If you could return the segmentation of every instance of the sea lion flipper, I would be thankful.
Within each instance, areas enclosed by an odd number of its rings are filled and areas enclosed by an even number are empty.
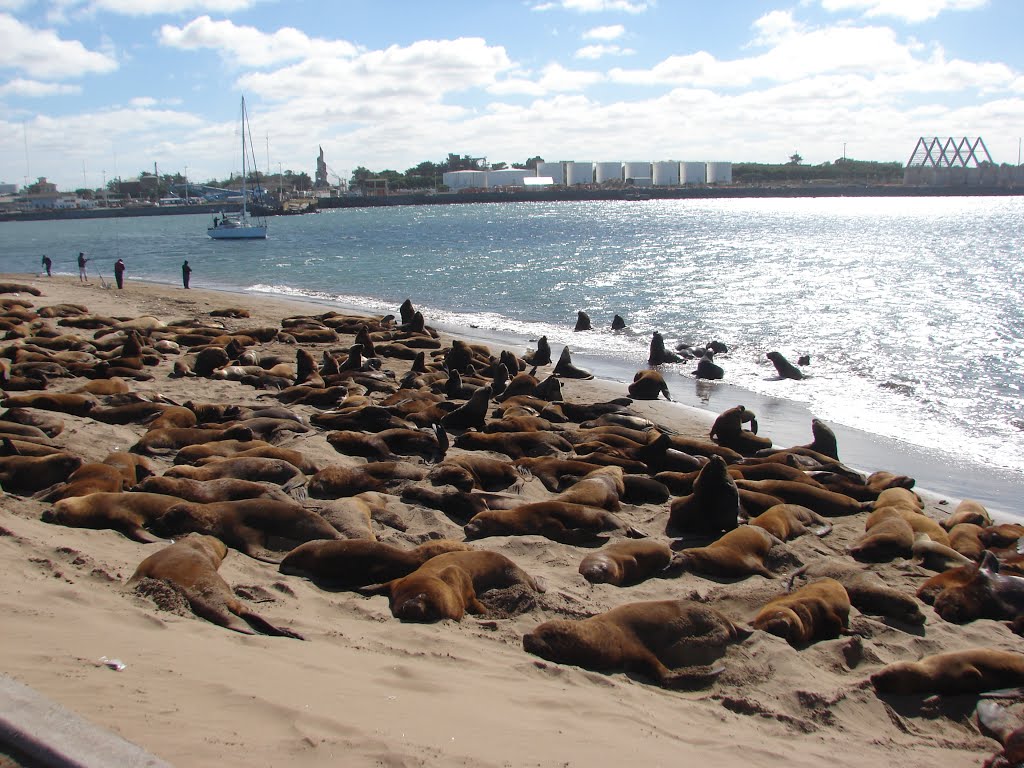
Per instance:
[[[287,637],[300,640],[306,640],[303,636],[290,630],[273,625],[265,619],[257,614],[244,607],[236,614],[242,619],[251,627],[261,633],[272,636],[276,636]]]
[[[390,595],[391,589],[392,581],[381,583],[354,587],[354,591],[365,596]]]
[[[141,543],[148,544],[162,542],[167,542],[168,540],[157,536],[146,530],[140,527],[125,530],[125,534],[128,538]]]

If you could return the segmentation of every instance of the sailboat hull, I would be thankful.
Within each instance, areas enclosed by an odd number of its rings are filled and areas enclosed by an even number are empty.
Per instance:
[[[217,239],[266,239],[267,235],[267,226],[244,226],[242,227],[210,227],[207,231],[210,238]]]

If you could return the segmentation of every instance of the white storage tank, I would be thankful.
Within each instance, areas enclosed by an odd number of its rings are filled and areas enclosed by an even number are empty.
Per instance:
[[[565,185],[565,178],[563,164],[562,162],[541,162],[537,164],[536,175],[540,177],[550,177],[554,185]]]
[[[653,173],[652,177],[654,186],[679,186],[680,174],[679,163],[675,161],[659,161],[653,163]]]
[[[482,188],[486,186],[486,172],[470,170],[457,171],[447,172],[442,175],[442,183],[454,191],[472,188]]]
[[[707,184],[732,184],[732,162],[709,162],[706,164],[707,180]]]
[[[566,184],[569,186],[580,184],[592,184],[594,180],[592,162],[576,162],[570,161],[565,163],[566,175]]]
[[[651,179],[651,162],[626,162],[624,168],[624,177],[627,181],[632,179],[634,183],[639,184],[641,179]]]
[[[683,185],[692,184],[705,184],[707,181],[707,172],[706,163],[702,162],[687,162],[685,161],[680,163],[680,180]]]
[[[489,188],[498,187],[520,187],[524,186],[524,180],[527,175],[533,176],[533,171],[526,169],[503,169],[501,170],[492,170],[487,172],[486,186]]]
[[[599,162],[595,164],[596,178],[596,183],[601,184],[607,182],[623,181],[623,164],[620,162]]]

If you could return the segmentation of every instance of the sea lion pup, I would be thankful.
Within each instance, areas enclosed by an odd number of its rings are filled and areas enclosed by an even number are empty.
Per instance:
[[[26,395],[7,396],[0,401],[0,405],[6,408],[32,408],[63,413],[76,416],[88,416],[98,403],[93,397],[87,395],[64,393],[65,394],[43,392]]]
[[[469,491],[473,489],[488,491],[501,491],[523,481],[529,474],[527,470],[505,461],[489,457],[468,453],[455,456],[449,456],[441,463],[432,468],[427,478],[433,485],[451,485],[462,491]]]
[[[418,481],[424,479],[428,473],[427,469],[405,462],[369,462],[358,466],[331,465],[320,470],[309,479],[307,491],[314,498],[325,498],[329,499],[352,496],[369,491],[384,491],[389,485],[403,484],[407,481]]]
[[[955,526],[966,523],[984,527],[989,526],[993,523],[987,510],[980,502],[970,499],[963,499],[946,520],[940,521],[940,525],[948,531],[952,531]]]
[[[299,634],[287,629],[275,627],[241,603],[217,571],[228,550],[224,543],[212,536],[189,534],[189,535],[151,555],[141,562],[127,583],[128,587],[139,588],[145,579],[153,579],[167,583],[181,592],[196,615],[218,625],[243,634],[263,634],[303,639]]]
[[[289,551],[300,543],[316,539],[338,539],[341,535],[319,515],[292,501],[285,502],[259,498],[201,504],[190,502],[178,502],[149,524],[154,533],[170,536],[191,532],[196,532],[216,536],[228,545],[255,559],[276,564],[281,560],[266,556],[272,542],[279,551],[283,540],[293,542],[284,546],[283,551]]]
[[[471,451],[482,450],[502,453],[513,459],[550,455],[562,452],[570,453],[573,449],[572,444],[562,436],[549,432],[504,432],[492,433],[466,432],[456,437],[454,443],[455,447]]]
[[[780,378],[799,380],[804,378],[803,372],[791,363],[778,351],[771,351],[766,354],[766,358],[773,364]]]
[[[990,648],[973,648],[927,656],[916,662],[900,661],[888,665],[870,676],[870,680],[877,692],[885,694],[906,695],[923,695],[938,694],[951,695],[974,694],[991,690],[1024,685],[1024,654]]]
[[[635,585],[666,570],[672,560],[672,552],[666,544],[649,540],[621,540],[609,544],[598,551],[585,556],[579,565],[579,572],[589,583],[606,583],[621,587]]]
[[[59,499],[53,507],[42,512],[41,521],[71,527],[116,530],[128,538],[143,543],[150,543],[163,540],[143,529],[152,521],[156,519],[168,509],[181,501],[179,497],[155,493],[127,493],[119,492],[99,492],[86,495]]]
[[[592,324],[589,315],[584,311],[578,311],[577,321],[573,331],[585,331],[592,330]]]
[[[739,494],[736,483],[729,474],[724,459],[714,455],[700,471],[695,481],[692,494],[674,500],[671,504],[666,532],[671,536],[690,534],[717,535],[722,531],[729,531],[736,528],[740,510]]]
[[[665,399],[671,401],[671,396],[663,376],[659,371],[651,370],[641,370],[636,373],[633,381],[627,388],[629,396],[637,399],[650,400],[656,400],[659,395],[664,395]]]
[[[752,491],[777,497],[788,503],[801,505],[811,509],[818,514],[830,517],[854,515],[874,508],[872,502],[860,502],[846,495],[837,493],[805,483],[782,480],[755,480],[736,480],[736,485],[739,489]]]
[[[510,509],[486,509],[476,514],[464,527],[466,538],[470,540],[493,536],[509,536],[540,535],[555,541],[571,544],[589,543],[606,539],[600,534],[613,533],[635,537],[643,536],[618,517],[603,509],[560,501],[542,501],[524,504]]]
[[[145,434],[129,449],[131,452],[154,456],[169,454],[187,445],[199,444],[221,440],[253,440],[253,431],[245,427],[231,427],[224,429],[182,428],[170,427],[150,431]]]
[[[15,408],[6,411],[0,418],[5,425],[15,424],[33,427],[39,430],[47,437],[56,437],[64,430],[64,422],[62,418],[50,412],[41,412],[36,410]],[[8,429],[0,429],[7,433]]]
[[[449,552],[471,550],[470,546],[464,543],[445,539],[430,540],[410,550],[406,550],[381,542],[363,539],[312,541],[300,545],[286,555],[279,567],[281,574],[301,576],[309,579],[322,588],[333,589],[353,589],[387,582],[409,575],[432,557]]]
[[[285,502],[295,501],[278,486],[269,483],[231,478],[224,478],[201,481],[187,478],[172,477],[164,475],[148,477],[132,488],[132,493],[142,492],[168,495],[177,497],[181,501],[188,501],[198,503],[209,503],[242,499],[263,498]]]
[[[553,370],[553,374],[564,378],[581,379],[594,379],[594,374],[588,370],[580,368],[574,365],[571,358],[571,354],[568,346],[565,346]]]
[[[1010,768],[1024,764],[1024,724],[1019,717],[1012,715],[1007,708],[992,700],[982,700],[977,703],[976,710],[977,719],[982,731],[991,735],[1003,746],[1002,752],[985,763],[985,768]]]
[[[716,419],[708,435],[719,444],[730,448],[743,455],[748,455],[772,445],[771,439],[757,436],[758,426],[755,414],[744,406],[739,405],[722,412]],[[742,428],[747,422],[751,425],[750,429]]]
[[[535,592],[540,592],[544,589],[528,574],[507,557],[499,553],[485,550],[449,551],[429,558],[412,573],[376,586],[363,588],[358,591],[368,595],[388,594],[392,614],[401,621],[433,622],[445,619],[461,620],[465,613],[486,614],[486,608],[477,597],[489,590],[521,585]]]
[[[829,521],[806,507],[793,504],[784,504],[774,506],[761,514],[749,520],[748,524],[761,527],[784,542],[805,534],[812,530],[809,526],[817,526],[813,530],[814,534],[820,537],[829,533],[833,526]]]
[[[601,508],[611,512],[618,511],[620,507],[620,499],[625,494],[624,474],[622,468],[617,466],[607,466],[594,470],[570,486],[567,490],[556,496],[554,500],[587,506]]]
[[[726,533],[708,546],[683,549],[674,556],[672,565],[697,574],[729,578],[743,578],[756,574],[772,579],[775,575],[765,566],[765,561],[772,547],[782,542],[762,528],[748,525],[739,527]]]
[[[466,429],[473,428],[482,429],[487,419],[487,415],[491,394],[487,387],[475,390],[466,403],[443,416],[440,421],[441,425],[447,429]]]
[[[665,688],[691,688],[708,686],[725,668],[705,666],[721,657],[728,645],[746,639],[750,633],[710,606],[687,600],[666,600],[628,603],[601,614],[579,621],[557,619],[545,622],[523,636],[523,650],[555,663],[575,665],[590,670],[602,672],[621,671],[646,675]]]
[[[648,365],[662,365],[660,364],[682,362],[683,358],[675,353],[666,349],[663,336],[660,332],[654,330],[650,344]]]
[[[791,573],[786,582],[786,591],[791,592],[797,579],[815,580],[827,577],[834,579],[843,585],[853,606],[863,613],[882,616],[914,625],[924,624],[925,618],[918,604],[912,596],[888,585],[876,574],[861,567],[833,558],[824,558],[803,566]]]
[[[76,455],[64,452],[42,456],[26,456],[18,455],[0,456],[0,489],[16,495],[27,496],[68,480],[71,474],[83,464],[82,459]]]
[[[752,622],[753,627],[781,637],[794,647],[800,647],[822,640],[835,638],[847,631],[851,605],[849,597],[843,585],[835,579],[825,577],[802,587],[795,592],[777,597],[765,604]]]

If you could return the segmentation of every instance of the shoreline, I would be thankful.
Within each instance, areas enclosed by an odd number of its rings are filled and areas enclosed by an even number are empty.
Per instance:
[[[761,630],[730,646],[720,662],[725,671],[705,690],[671,690],[634,673],[596,672],[543,660],[524,652],[522,638],[544,620],[594,615],[628,602],[687,598],[711,606],[747,626],[764,603],[784,591],[784,576],[799,564],[829,557],[848,560],[846,549],[863,533],[866,511],[833,518],[828,536],[805,535],[789,541],[772,577],[716,578],[688,572],[650,579],[626,588],[586,582],[578,571],[581,557],[595,550],[534,535],[486,537],[471,544],[506,556],[546,586],[542,595],[502,590],[485,599],[488,614],[426,624],[394,619],[387,599],[320,587],[232,549],[218,571],[241,602],[273,623],[303,635],[306,640],[233,633],[183,611],[161,609],[125,585],[139,563],[166,543],[141,544],[111,530],[76,528],[41,522],[47,503],[9,494],[0,510],[0,566],[6,574],[0,604],[6,622],[0,645],[7,675],[174,765],[244,766],[369,764],[498,768],[511,765],[673,764],[681,753],[723,768],[746,768],[753,753],[764,768],[811,768],[827,761],[839,768],[883,768],[897,760],[969,768],[997,749],[958,708],[918,711],[873,692],[868,676],[890,662],[979,646],[1017,651],[1021,641],[1001,620],[952,625],[922,604],[925,625],[912,625],[851,611],[850,633],[798,649]],[[121,292],[65,277],[25,279],[45,292],[33,304],[79,303],[97,315],[209,321],[212,308],[248,307],[251,318],[218,320],[230,331],[274,325],[297,313],[322,314],[325,304],[280,297],[129,281]],[[133,393],[199,403],[275,404],[266,391],[219,379],[170,377],[175,354],[148,370],[153,380],[129,382]],[[462,523],[436,510],[401,498],[392,489],[384,515],[367,520],[376,539],[404,549],[439,536],[463,540]],[[65,415],[59,445],[91,462],[132,445],[147,427]],[[637,401],[631,409],[684,435],[705,436],[713,412],[663,401]],[[354,467],[365,461],[336,451],[322,430],[285,437],[279,444],[318,462]],[[653,542],[665,542],[666,503],[623,503],[619,515]],[[929,572],[905,559],[871,567],[889,585],[911,595]],[[563,379],[565,401],[596,402],[625,393],[621,383]],[[534,476],[513,493],[526,502],[552,496]],[[927,515],[942,521],[952,509],[924,492]],[[294,357],[296,346],[275,340],[264,349]],[[384,357],[384,367],[401,376],[409,362]],[[152,457],[161,474],[171,469],[172,455]],[[55,380],[54,391],[69,391],[83,380]],[[301,344],[318,356],[329,344]],[[320,409],[291,406],[305,419]],[[347,347],[349,335],[329,347]],[[312,502],[323,511],[332,500]]]

